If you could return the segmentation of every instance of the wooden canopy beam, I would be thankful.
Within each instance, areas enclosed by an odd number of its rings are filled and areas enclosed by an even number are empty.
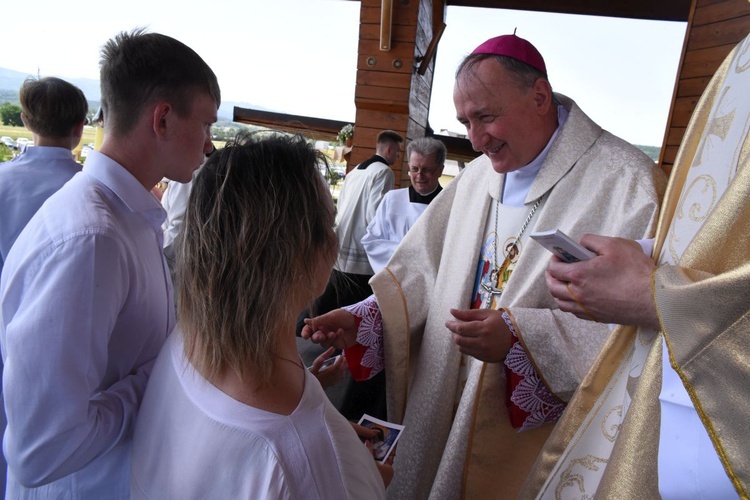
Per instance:
[[[337,136],[342,127],[350,122],[296,115],[292,115],[248,108],[234,107],[233,119],[235,122],[259,126],[292,133],[298,133],[315,140],[323,140],[332,142],[337,140]]]
[[[626,2],[620,2],[609,0],[447,0],[446,5],[454,6],[504,9],[600,16],[651,20],[674,21],[684,22],[688,20],[691,6],[691,0],[630,0]]]

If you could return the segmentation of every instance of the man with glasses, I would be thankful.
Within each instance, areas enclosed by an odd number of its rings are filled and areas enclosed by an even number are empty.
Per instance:
[[[419,138],[408,144],[407,153],[409,167],[410,187],[388,192],[384,197],[373,219],[368,225],[366,234],[362,239],[362,244],[375,274],[383,269],[400,242],[434,198],[443,190],[438,181],[442,173],[447,152],[444,143],[432,138]]]
[[[339,243],[339,254],[326,290],[313,304],[313,313],[320,314],[359,301],[369,296],[373,292],[368,283],[374,273],[364,249],[361,241],[385,194],[393,188],[395,176],[391,168],[400,158],[403,137],[393,130],[384,130],[378,134],[375,154],[347,173],[338,198],[335,228]],[[304,318],[309,318],[309,311],[305,310],[298,319],[297,332],[302,330]]]

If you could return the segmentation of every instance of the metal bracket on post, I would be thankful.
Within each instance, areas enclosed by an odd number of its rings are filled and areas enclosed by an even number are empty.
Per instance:
[[[380,36],[380,43],[379,47],[381,51],[390,51],[391,47],[392,16],[393,8],[392,0],[381,0],[381,13]]]

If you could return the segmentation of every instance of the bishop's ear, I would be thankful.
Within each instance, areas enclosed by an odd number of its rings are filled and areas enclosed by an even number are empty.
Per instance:
[[[553,95],[551,87],[548,81],[543,78],[537,78],[532,87],[532,91],[534,94],[534,98],[537,108],[540,112],[542,114],[546,113],[553,101]]]

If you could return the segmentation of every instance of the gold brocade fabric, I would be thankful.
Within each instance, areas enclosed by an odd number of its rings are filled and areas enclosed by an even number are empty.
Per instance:
[[[475,401],[473,424],[467,462],[464,464],[462,498],[488,499],[488,492],[495,492],[494,498],[508,498],[518,491],[528,471],[533,464],[540,450],[555,425],[549,424],[522,432],[512,427],[504,401],[506,389],[502,373],[504,365],[482,363],[481,379],[477,385],[480,389],[479,397]],[[512,453],[497,453],[492,450],[512,450]]]
[[[659,256],[654,282],[654,296],[663,332],[650,332],[618,327],[582,383],[522,488],[521,498],[653,498],[659,496],[657,463],[660,428],[662,334],[669,349],[670,362],[680,376],[729,476],[739,495],[747,499],[750,482],[750,449],[747,445],[747,419],[750,403],[746,388],[750,355],[750,320],[748,316],[750,289],[750,174],[748,150],[750,70],[750,36],[734,49],[714,76],[695,109],[677,157],[660,218],[654,254]]]

